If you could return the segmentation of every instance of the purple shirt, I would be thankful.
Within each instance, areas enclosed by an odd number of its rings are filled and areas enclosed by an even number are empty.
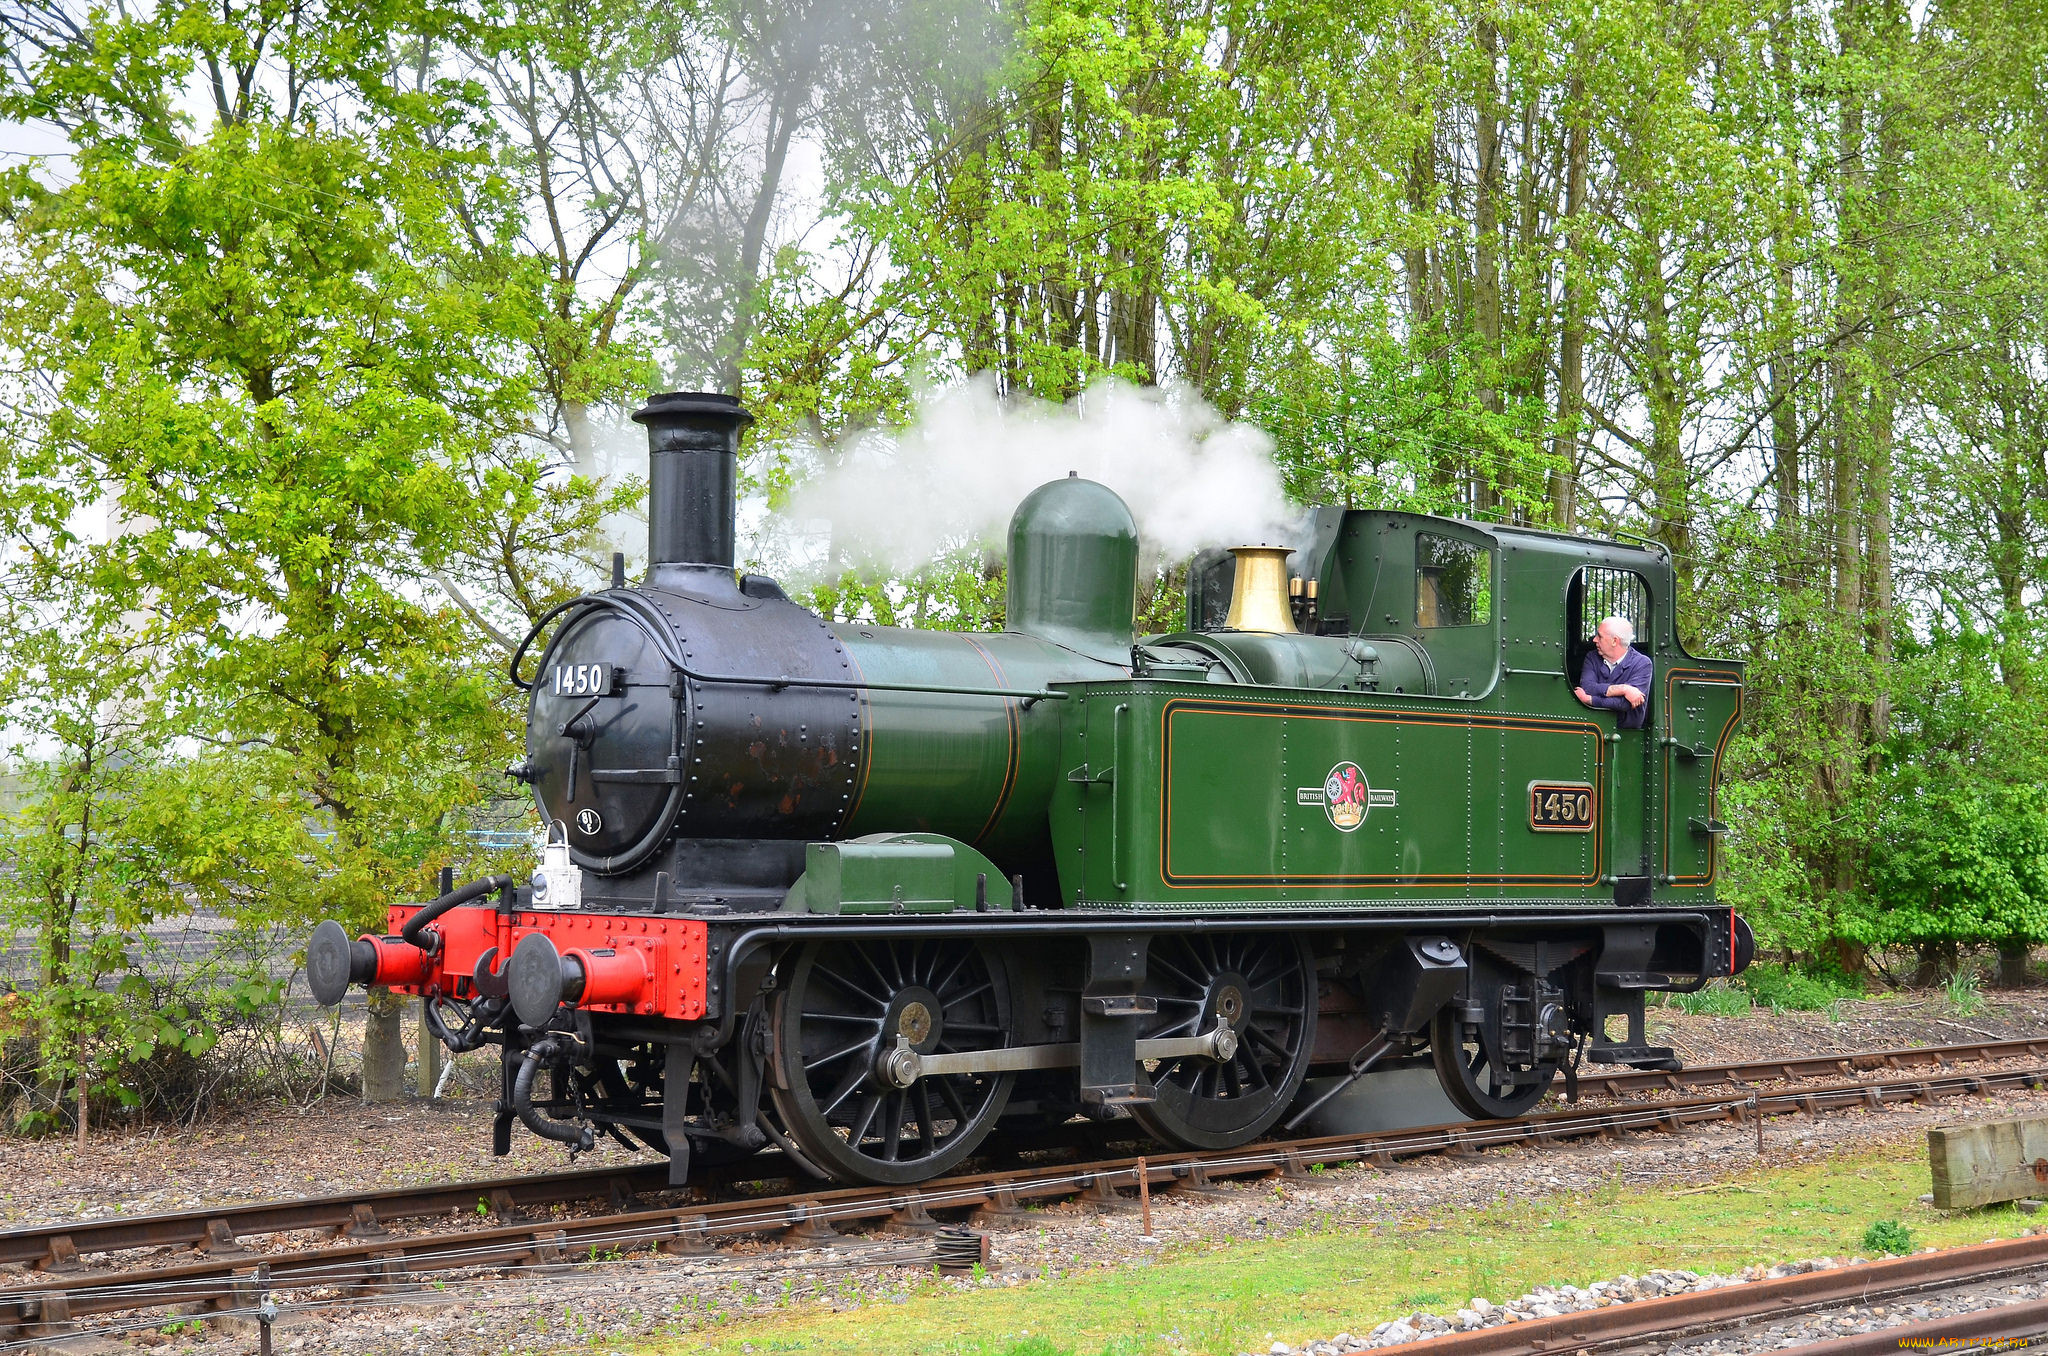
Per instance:
[[[1642,729],[1647,717],[1649,704],[1647,698],[1653,683],[1652,659],[1631,647],[1611,670],[1596,650],[1586,655],[1578,687],[1584,690],[1594,707],[1618,711],[1618,729]],[[1625,697],[1609,695],[1612,687],[1620,685],[1635,686],[1646,695],[1642,706],[1632,706]]]

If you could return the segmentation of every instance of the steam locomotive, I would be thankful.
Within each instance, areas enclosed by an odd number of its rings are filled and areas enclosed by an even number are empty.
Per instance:
[[[1671,562],[1658,548],[1398,512],[1316,509],[1294,545],[1205,552],[1190,565],[1185,631],[1144,637],[1133,630],[1139,542],[1131,512],[1109,488],[1071,475],[1030,493],[1010,523],[1006,630],[981,635],[828,622],[794,603],[772,579],[734,570],[735,462],[748,414],[730,396],[672,392],[635,414],[650,434],[650,570],[554,609],[521,644],[511,675],[529,694],[525,760],[509,773],[532,787],[547,839],[531,881],[491,876],[390,911],[386,936],[320,924],[306,957],[314,994],[332,1004],[354,983],[416,993],[448,1048],[502,1050],[494,1147],[507,1153],[513,1124],[584,1150],[601,1134],[666,1153],[679,1184],[692,1163],[776,1146],[821,1178],[907,1184],[953,1170],[994,1130],[1124,1116],[1166,1145],[1221,1149],[1304,1121],[1310,1077],[1432,1065],[1449,1099],[1473,1118],[1519,1115],[1583,1062],[1672,1067],[1644,1035],[1644,996],[1740,972],[1754,951],[1747,924],[1717,902],[1716,776],[1742,701],[1740,665],[1686,655],[1673,628]],[[1571,693],[1598,621],[1627,617],[1656,670],[1646,729],[1622,731]]]

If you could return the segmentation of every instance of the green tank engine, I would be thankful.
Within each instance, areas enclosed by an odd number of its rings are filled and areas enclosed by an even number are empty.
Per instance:
[[[820,1177],[910,1183],[953,1170],[995,1129],[1124,1116],[1170,1145],[1218,1149],[1295,1125],[1364,1071],[1429,1064],[1454,1103],[1473,1117],[1517,1116],[1582,1063],[1672,1066],[1643,1034],[1644,995],[1739,973],[1754,951],[1747,925],[1716,901],[1719,764],[1741,709],[1741,666],[1687,655],[1674,628],[1671,562],[1656,548],[1406,513],[1317,509],[1300,541],[1206,552],[1191,564],[1184,631],[1136,634],[1137,528],[1112,490],[1072,476],[1034,490],[1012,518],[1005,631],[978,635],[826,622],[734,564],[734,462],[747,415],[730,397],[671,393],[637,413],[650,436],[650,566],[646,579],[571,600],[539,622],[511,666],[530,696],[526,757],[510,774],[532,786],[547,838],[532,880],[490,877],[390,911],[390,934],[358,937],[322,923],[307,954],[315,996],[333,1003],[355,982],[419,993],[450,1048],[502,1047],[499,1153],[516,1123],[583,1149],[600,1133],[667,1153],[681,1182],[693,1157],[745,1154],[772,1143]],[[1656,673],[1645,729],[1626,730],[1572,694],[1598,623],[1625,617]],[[1305,1079],[1340,1075],[1312,1100]]]

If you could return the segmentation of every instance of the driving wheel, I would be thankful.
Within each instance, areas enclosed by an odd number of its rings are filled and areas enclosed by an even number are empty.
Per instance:
[[[772,1096],[777,1117],[800,1148],[821,1168],[843,1181],[884,1184],[911,1183],[946,1173],[969,1155],[999,1119],[1016,1075],[1009,1073],[961,1073],[915,1077],[902,1087],[887,1057],[904,1048],[924,1056],[1001,1048],[1010,1029],[1009,995],[1003,966],[983,944],[963,939],[812,941],[783,962],[773,1016]]]
[[[1131,1117],[1153,1137],[1187,1148],[1223,1149],[1247,1142],[1268,1129],[1292,1101],[1305,1075],[1313,1042],[1316,992],[1311,956],[1300,939],[1283,934],[1161,935],[1152,941],[1147,960],[1146,995],[1157,999],[1158,1011],[1141,1033],[1145,1039],[1206,1036],[1227,1021],[1236,1039],[1229,1058],[1186,1054],[1146,1062],[1157,1100],[1131,1106]]]

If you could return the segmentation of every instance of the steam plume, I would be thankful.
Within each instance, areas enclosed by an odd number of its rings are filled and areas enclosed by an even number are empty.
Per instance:
[[[1034,487],[1072,472],[1104,483],[1124,498],[1138,521],[1142,547],[1152,560],[1183,558],[1203,546],[1286,540],[1291,518],[1268,435],[1252,425],[1227,420],[1185,388],[1141,389],[1116,381],[1101,381],[1066,406],[998,398],[991,380],[980,378],[926,398],[914,422],[904,430],[860,435],[834,448],[791,448],[799,468],[817,466],[782,511],[760,522],[759,554],[795,575],[817,575],[849,560],[900,572],[918,568],[946,549],[974,545],[1000,546],[1014,506]]]

